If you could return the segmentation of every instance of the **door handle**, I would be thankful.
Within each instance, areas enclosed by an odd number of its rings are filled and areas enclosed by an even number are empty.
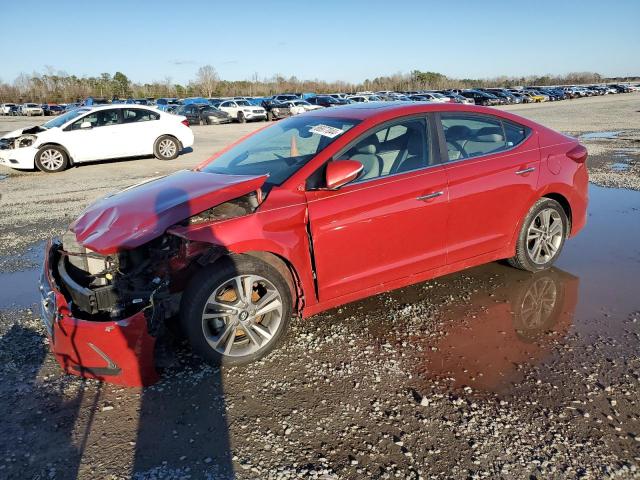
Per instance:
[[[516,175],[522,175],[535,171],[535,167],[529,167],[515,172]]]
[[[417,197],[416,199],[422,201],[426,201],[440,196],[444,194],[444,192],[443,191],[440,191],[436,192]]]

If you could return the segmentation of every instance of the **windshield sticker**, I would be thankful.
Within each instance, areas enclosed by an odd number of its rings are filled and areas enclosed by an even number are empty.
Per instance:
[[[318,134],[326,137],[333,138],[345,132],[343,131],[345,130],[321,124],[313,127],[308,131],[311,133]]]

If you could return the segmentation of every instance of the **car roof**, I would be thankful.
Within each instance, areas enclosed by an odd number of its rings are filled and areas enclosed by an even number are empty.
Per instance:
[[[434,112],[457,112],[480,113],[496,116],[511,120],[524,125],[533,126],[538,124],[529,120],[506,111],[487,107],[465,104],[457,104],[434,102],[418,102],[394,101],[388,102],[377,101],[373,102],[350,104],[318,110],[313,110],[304,114],[305,116],[328,117],[361,120],[374,120],[378,118],[384,121],[402,116],[416,114]]]
[[[80,108],[85,108],[95,110],[109,109],[113,108],[117,109],[130,108],[135,108],[157,110],[156,106],[150,105],[128,104],[121,103],[116,104],[111,104],[89,105],[81,105]]]

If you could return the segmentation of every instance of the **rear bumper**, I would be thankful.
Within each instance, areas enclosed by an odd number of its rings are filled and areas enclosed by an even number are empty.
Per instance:
[[[125,386],[140,386],[149,385],[157,381],[159,376],[155,368],[154,356],[156,339],[148,333],[146,316],[143,310],[127,318],[116,321],[96,321],[77,318],[72,314],[70,304],[56,280],[57,251],[52,242],[48,242],[39,286],[41,295],[41,316],[49,338],[51,351],[62,369],[67,373]]]
[[[574,196],[571,200],[572,220],[570,237],[573,237],[583,229],[587,221],[587,214],[589,199],[589,186],[588,171],[585,164],[582,164],[576,173],[574,179],[576,187]]]
[[[178,134],[178,139],[182,145],[183,148],[189,147],[193,146],[194,142],[194,136],[193,132],[190,127],[182,126],[185,128],[181,128]]]

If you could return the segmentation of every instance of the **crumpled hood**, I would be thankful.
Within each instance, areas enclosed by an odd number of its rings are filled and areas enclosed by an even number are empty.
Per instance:
[[[22,128],[18,129],[5,134],[0,138],[5,139],[9,139],[18,137],[24,134],[36,134],[41,133],[47,130],[43,128],[38,126],[32,126],[34,127]]]
[[[220,204],[259,189],[266,180],[267,175],[257,176],[223,175],[190,170],[183,170],[170,175],[142,183],[101,199],[90,205],[70,227],[80,244],[91,250],[105,255],[135,248],[160,236],[171,226],[189,217]]]

